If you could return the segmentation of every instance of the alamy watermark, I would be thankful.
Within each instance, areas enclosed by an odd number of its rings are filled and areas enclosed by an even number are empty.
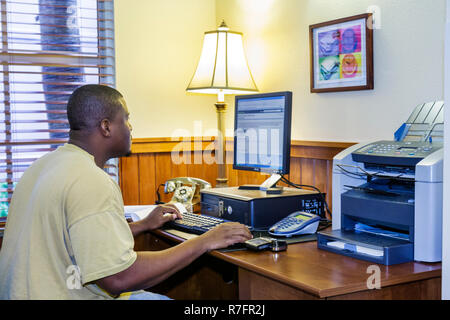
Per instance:
[[[366,12],[369,13],[373,14],[372,15],[368,21],[368,23],[367,27],[370,29],[381,29],[381,10],[379,6],[375,5],[371,5],[367,8]]]
[[[225,150],[221,149],[219,144],[222,138],[221,132],[216,129],[203,130],[202,121],[194,121],[194,131],[193,133],[186,129],[178,129],[172,132],[171,140],[179,142],[171,149],[171,159],[174,164],[226,164],[231,157],[232,152],[236,152],[236,160],[240,163],[246,163],[250,164],[261,163],[272,167],[276,167],[280,165],[281,157],[281,148],[283,139],[282,132],[279,128],[274,127],[270,128],[248,128],[233,130],[227,129],[225,133],[225,137],[234,137],[237,141],[237,151],[224,147]],[[206,146],[204,144],[209,142]]]
[[[79,20],[80,22],[79,16],[80,18],[80,8],[76,5],[70,5],[69,7],[68,5],[66,12],[68,15],[66,22],[66,24],[67,28],[72,29],[78,29],[80,25]]]
[[[366,273],[370,274],[370,275],[367,280],[366,283],[368,289],[381,289],[381,271],[379,266],[377,265],[371,265],[367,267]]]
[[[66,274],[68,274],[68,276],[66,280],[66,284],[67,288],[71,290],[76,289],[80,289],[82,288],[81,277],[81,273],[80,268],[76,265],[69,265],[66,269]]]

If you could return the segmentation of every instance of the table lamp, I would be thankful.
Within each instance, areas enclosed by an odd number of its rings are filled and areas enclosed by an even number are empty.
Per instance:
[[[227,186],[228,179],[226,174],[225,135],[225,116],[227,105],[224,100],[224,94],[243,94],[258,91],[248,66],[243,46],[242,37],[242,33],[238,32],[230,31],[223,20],[217,30],[205,32],[201,55],[194,75],[186,91],[191,92],[210,94],[218,94],[218,99],[215,105],[217,113],[218,123],[218,134],[216,148],[216,160],[218,164],[218,175],[216,181],[216,187],[222,187]]]

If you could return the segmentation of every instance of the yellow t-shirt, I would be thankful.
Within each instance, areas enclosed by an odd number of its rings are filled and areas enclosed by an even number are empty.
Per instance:
[[[124,216],[123,202],[119,186],[109,175],[96,166],[93,156],[73,144],[66,144],[34,162],[21,178],[14,191],[10,207],[0,255],[0,299],[93,299],[112,298],[92,282],[96,280],[125,270],[135,262],[137,255],[134,249],[134,239]]]

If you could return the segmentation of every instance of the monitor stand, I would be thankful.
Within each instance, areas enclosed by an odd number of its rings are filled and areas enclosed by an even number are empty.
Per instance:
[[[239,186],[238,189],[243,190],[255,190],[266,191],[266,193],[271,194],[278,194],[282,193],[283,188],[281,187],[276,187],[276,183],[281,179],[281,175],[277,174],[272,174],[269,178],[265,180],[262,184],[258,185],[254,185],[248,184]]]

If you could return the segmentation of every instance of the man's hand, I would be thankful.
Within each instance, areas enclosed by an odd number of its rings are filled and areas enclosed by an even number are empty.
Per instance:
[[[174,220],[178,218],[182,218],[181,214],[174,204],[164,204],[163,205],[159,205],[154,209],[143,219],[139,221],[129,223],[130,228],[134,237],[135,237],[144,232],[152,230],[159,228],[167,222]]]
[[[178,218],[182,218],[181,214],[175,205],[169,204],[162,204],[164,205],[159,205],[148,214],[147,217],[140,221],[145,226],[146,230],[152,230],[157,229],[164,225],[167,221],[172,221]]]
[[[252,239],[253,237],[247,227],[242,224],[235,222],[226,222],[228,223],[223,223],[215,227],[209,231],[199,236],[204,241],[207,246],[208,251],[221,248],[224,248],[234,244],[246,241]]]

